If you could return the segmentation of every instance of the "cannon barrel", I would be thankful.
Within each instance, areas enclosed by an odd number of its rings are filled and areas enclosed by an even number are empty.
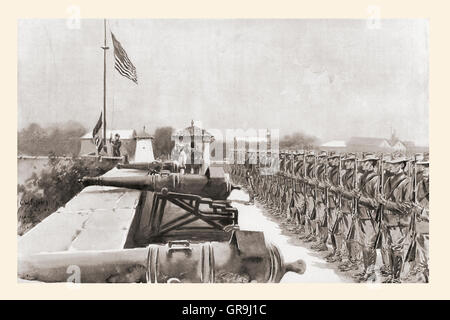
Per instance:
[[[230,184],[226,177],[211,179],[204,175],[189,175],[171,174],[166,176],[158,175],[138,176],[116,177],[85,177],[80,180],[84,186],[89,186],[93,185],[117,187],[158,192],[162,191],[165,187],[166,191],[197,195],[215,200],[226,200],[232,190],[236,188]]]
[[[176,162],[172,161],[163,161],[165,162],[158,161],[154,161],[152,162],[143,162],[127,164],[118,164],[117,167],[119,169],[129,169],[144,170],[149,171],[153,170],[156,171],[167,170],[174,173],[174,172],[178,172],[178,166]]]
[[[279,282],[286,272],[304,273],[306,269],[305,263],[301,259],[291,263],[285,263],[279,250],[275,245],[265,242],[261,232],[247,231],[235,231],[235,233],[245,233],[237,241],[221,242],[190,243],[186,241],[174,241],[164,245],[153,244],[144,248],[103,251],[65,252],[42,253],[19,257],[18,277],[22,279],[46,282],[62,282],[71,281],[85,283],[134,282],[161,283],[179,282],[190,283],[239,282]]]
[[[139,282],[145,279],[145,272],[147,264],[148,248],[138,248],[134,249],[95,251],[72,251],[41,253],[23,256],[19,256],[18,261],[18,274],[19,278],[27,280],[35,280],[43,282],[71,282],[94,283],[104,283],[111,282],[118,276],[127,277],[129,281],[125,280],[121,282]],[[133,276],[136,281],[130,281]]]

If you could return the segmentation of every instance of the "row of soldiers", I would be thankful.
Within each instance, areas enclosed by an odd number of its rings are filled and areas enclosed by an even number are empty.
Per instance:
[[[250,204],[254,197],[271,209],[273,214],[284,216],[287,222],[293,224],[303,241],[313,243],[311,248],[320,251],[331,251],[325,258],[330,262],[339,263],[339,269],[343,271],[356,270],[354,277],[360,282],[376,281],[375,265],[377,258],[377,249],[381,250],[381,281],[387,283],[398,283],[405,279],[412,282],[428,282],[429,276],[428,262],[429,226],[429,163],[428,154],[418,154],[411,158],[399,155],[381,155],[366,153],[360,155],[351,153],[343,154],[308,151],[304,152],[283,152],[272,154],[247,153],[244,164],[233,164],[230,168],[232,180],[246,185],[250,195]],[[405,272],[405,265],[409,265],[409,271]]]

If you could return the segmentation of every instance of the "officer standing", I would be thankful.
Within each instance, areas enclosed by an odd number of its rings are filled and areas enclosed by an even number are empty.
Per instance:
[[[115,135],[115,138],[112,142],[110,138],[111,145],[112,143],[113,155],[115,157],[119,157],[121,156],[120,149],[121,145],[120,136],[117,132]]]

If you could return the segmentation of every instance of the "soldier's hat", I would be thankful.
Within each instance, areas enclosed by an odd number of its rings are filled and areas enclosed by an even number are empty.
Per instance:
[[[422,159],[421,159],[418,161],[417,162],[418,165],[429,165],[429,153],[424,153]]]
[[[404,156],[401,155],[397,156],[393,155],[391,159],[386,161],[387,163],[396,164],[409,161],[409,159]]]
[[[342,161],[353,160],[357,159],[356,158],[356,155],[353,153],[349,153],[347,154],[343,157]]]
[[[325,151],[321,151],[318,156],[319,158],[323,157],[327,157],[327,152]]]
[[[315,152],[314,151],[310,151],[306,153],[306,156],[309,157],[315,156]]]
[[[364,155],[363,159],[361,159],[361,162],[372,161],[378,161],[379,159],[379,157],[375,156],[377,155],[370,153],[368,153]]]
[[[338,158],[340,155],[337,153],[333,151],[331,151],[328,155],[328,159]]]

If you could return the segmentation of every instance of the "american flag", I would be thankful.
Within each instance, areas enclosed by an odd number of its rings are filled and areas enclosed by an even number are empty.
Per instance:
[[[93,141],[96,146],[98,154],[101,151],[103,147],[103,141],[101,136],[101,132],[100,130],[102,126],[102,113],[101,113],[98,121],[94,128],[92,133]]]
[[[123,76],[128,78],[137,84],[137,76],[136,69],[132,63],[129,59],[127,54],[122,47],[120,43],[115,37],[111,31],[113,45],[114,45],[115,68],[122,76]]]

